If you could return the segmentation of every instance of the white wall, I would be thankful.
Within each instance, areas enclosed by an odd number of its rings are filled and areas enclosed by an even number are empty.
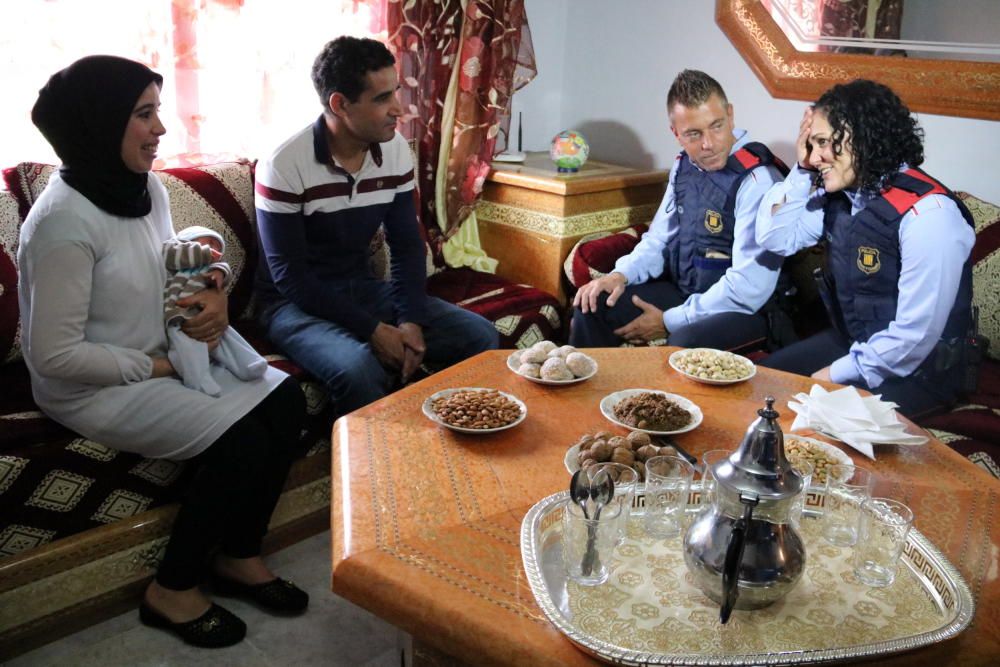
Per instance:
[[[793,160],[793,142],[805,102],[773,99],[713,20],[715,1],[701,0],[525,0],[540,75],[514,96],[514,111],[524,111],[524,150],[547,150],[550,138],[562,129],[575,128],[590,140],[592,158],[638,166],[668,168],[679,147],[670,133],[665,107],[666,92],[675,74],[686,67],[705,70],[720,81],[734,105],[737,125],[749,130],[754,138],[767,143],[782,159]],[[994,166],[1000,153],[1000,122],[921,114],[917,115],[925,132],[925,169],[954,190],[965,190],[994,203],[1000,203],[1000,171]]]

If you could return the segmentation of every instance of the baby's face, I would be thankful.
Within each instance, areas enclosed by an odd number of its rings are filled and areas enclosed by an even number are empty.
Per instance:
[[[212,236],[204,236],[193,239],[194,241],[208,246],[221,256],[222,252],[222,244],[218,239]]]

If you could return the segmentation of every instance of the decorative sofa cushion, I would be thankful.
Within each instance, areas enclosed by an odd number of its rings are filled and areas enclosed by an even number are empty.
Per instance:
[[[630,253],[638,243],[647,226],[639,224],[618,232],[598,232],[584,236],[574,246],[564,263],[564,272],[571,285],[576,289],[595,279],[603,276],[612,271],[618,258]]]
[[[1000,208],[964,192],[958,194],[973,215],[975,223],[976,239],[972,254],[973,266],[973,303],[979,307],[980,316],[979,327],[980,332],[991,340],[991,344],[988,353],[991,358],[1000,360]]]
[[[21,359],[20,340],[19,311],[17,289],[17,281],[16,258],[21,220],[18,203],[12,193],[0,190],[0,364]]]
[[[524,348],[542,340],[561,340],[560,306],[558,300],[550,294],[528,285],[514,284],[495,275],[479,272],[466,268],[455,268],[445,270],[429,277],[427,286],[429,294],[465,308],[482,316],[493,323],[500,335],[500,348]]]
[[[225,258],[234,270],[228,287],[230,298],[230,312],[236,316],[249,316],[253,275],[257,260],[256,223],[253,202],[253,164],[248,159],[194,167],[174,168],[154,171],[169,192],[171,213],[175,230],[180,230],[193,225],[201,225],[220,232],[227,244]],[[22,220],[41,194],[57,166],[34,163],[22,163],[3,172],[6,185],[19,202]]]

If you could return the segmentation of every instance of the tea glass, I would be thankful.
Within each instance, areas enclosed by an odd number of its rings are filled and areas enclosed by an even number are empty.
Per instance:
[[[838,464],[827,467],[827,473],[823,535],[827,542],[842,547],[854,546],[858,538],[858,527],[861,506],[871,497],[871,490],[874,484],[874,476],[869,469],[858,466],[846,464]]]
[[[693,466],[683,458],[672,456],[655,456],[646,461],[645,501],[644,526],[649,535],[659,538],[668,538],[678,535],[681,531],[694,471]]]
[[[713,469],[716,464],[729,457],[734,452],[731,450],[719,449],[705,451],[702,455],[703,470],[701,479],[702,483],[702,504],[710,508],[714,500],[715,479]]]
[[[802,479],[802,487],[800,492],[793,500],[789,514],[789,521],[795,528],[799,527],[814,473],[814,465],[808,461],[801,461],[790,465],[799,474]]]
[[[587,470],[588,476],[592,479],[603,469],[615,483],[614,499],[610,502],[619,504],[621,509],[618,515],[619,531],[616,544],[620,544],[626,539],[628,522],[631,516],[632,507],[638,482],[638,474],[632,467],[613,462],[598,463]]]
[[[568,577],[582,585],[597,585],[605,582],[609,575],[609,564],[613,550],[616,545],[619,527],[620,504],[611,502],[602,509],[599,519],[585,517],[581,507],[568,498],[563,506],[562,523],[562,553],[563,561]],[[590,570],[585,573],[588,545],[594,549]]]
[[[864,583],[873,587],[885,587],[891,585],[894,580],[899,560],[914,519],[913,512],[905,505],[897,501],[885,498],[874,497],[867,500],[860,509],[860,517],[857,542],[854,549],[853,563],[855,576]]]

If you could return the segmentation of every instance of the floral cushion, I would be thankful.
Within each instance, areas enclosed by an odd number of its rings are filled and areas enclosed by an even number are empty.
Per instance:
[[[617,259],[631,252],[638,243],[647,226],[639,224],[618,232],[599,232],[587,235],[580,239],[570,252],[564,263],[564,272],[572,286],[577,289],[595,279],[603,276],[612,271]]]
[[[253,200],[253,164],[245,159],[196,167],[174,168],[154,171],[168,191],[174,228],[178,231],[193,225],[201,225],[219,232],[226,241],[225,259],[234,270],[228,287],[230,298],[230,313],[249,316],[254,269],[257,261],[257,249]],[[26,215],[28,210],[41,195],[52,174],[59,167],[34,163],[23,163],[4,171],[4,178],[9,189],[19,201],[22,220]]]
[[[21,219],[18,203],[12,193],[0,190],[0,364],[17,360],[21,358],[20,344],[19,307],[18,308],[16,257]]]
[[[964,192],[959,192],[958,195],[969,209],[975,219],[976,240],[972,255],[973,263],[973,303],[980,308],[979,332],[990,339],[991,345],[988,351],[989,356],[995,359],[1000,359],[1000,208]]]

